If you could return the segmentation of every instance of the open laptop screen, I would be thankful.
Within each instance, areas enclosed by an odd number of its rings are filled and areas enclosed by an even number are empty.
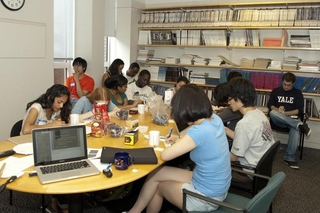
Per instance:
[[[32,131],[32,135],[34,155],[34,165],[46,165],[51,164],[71,161],[85,159],[87,158],[87,147],[85,129],[85,125],[75,125],[77,126],[72,126],[49,128],[35,129]]]

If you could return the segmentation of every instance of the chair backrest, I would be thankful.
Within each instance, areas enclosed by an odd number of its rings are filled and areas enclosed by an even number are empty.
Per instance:
[[[286,176],[284,172],[279,172],[272,176],[268,183],[266,187],[265,187],[257,194],[247,203],[246,208],[248,213],[256,213],[267,212],[271,204],[279,189],[284,181]]]
[[[19,136],[22,128],[22,124],[23,120],[20,120],[16,122],[13,126],[10,133],[10,137]]]
[[[274,161],[275,156],[280,145],[280,141],[276,141],[264,154],[259,161],[256,167],[256,173],[271,177],[272,173],[273,159]],[[255,178],[256,180],[256,187],[255,185],[256,190],[259,190],[266,186],[268,182],[266,179],[259,178]]]

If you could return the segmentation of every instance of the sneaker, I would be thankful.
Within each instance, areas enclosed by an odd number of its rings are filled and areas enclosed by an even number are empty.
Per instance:
[[[285,159],[285,162],[290,168],[295,169],[299,169],[299,167],[297,163],[298,162],[292,161],[286,161]]]
[[[308,138],[311,134],[311,130],[306,123],[304,123],[300,125],[299,124],[299,128],[301,132],[306,134],[306,135]]]

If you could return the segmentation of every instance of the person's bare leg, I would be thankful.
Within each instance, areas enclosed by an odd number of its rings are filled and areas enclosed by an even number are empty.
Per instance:
[[[177,193],[181,193],[181,187],[183,183],[188,183],[191,181],[192,173],[191,171],[185,170],[178,168],[165,166],[158,169],[151,173],[146,180],[143,186],[139,195],[138,199],[132,208],[128,213],[141,213],[144,208],[149,205],[147,212],[157,212],[161,209],[163,198],[162,194],[167,194],[164,192],[162,192],[162,189],[158,192],[159,183],[164,182],[168,182],[168,185],[172,185],[175,183],[174,187],[177,189],[180,183],[180,189],[177,190]],[[165,190],[168,188],[166,186],[162,186],[163,190]],[[166,185],[164,183],[160,185]],[[182,203],[182,196],[181,201]]]

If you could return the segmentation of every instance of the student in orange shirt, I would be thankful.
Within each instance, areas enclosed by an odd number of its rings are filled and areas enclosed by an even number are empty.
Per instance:
[[[73,76],[68,77],[65,83],[65,85],[69,90],[71,94],[71,100],[72,108],[78,100],[80,98],[92,92],[94,88],[95,84],[93,78],[85,74],[87,68],[87,64],[86,60],[80,57],[77,57],[73,62],[73,67],[74,71]]]

